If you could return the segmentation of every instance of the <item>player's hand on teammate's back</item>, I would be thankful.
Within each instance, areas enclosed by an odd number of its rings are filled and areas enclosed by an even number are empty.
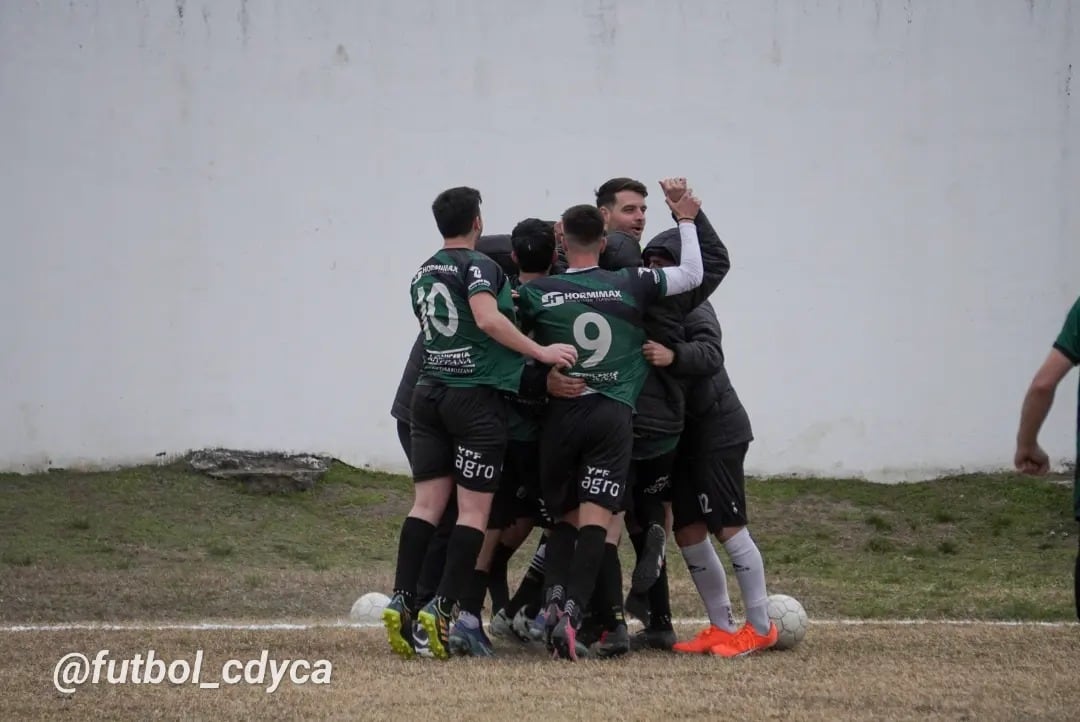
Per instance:
[[[560,372],[558,368],[552,368],[547,377],[547,391],[551,396],[559,398],[575,398],[581,395],[585,391],[586,385],[583,379],[574,377],[568,376]]]
[[[675,215],[677,219],[694,219],[701,207],[701,201],[693,194],[692,189],[688,189],[677,201],[673,201],[669,198],[665,198],[667,204]]]
[[[1046,452],[1040,446],[1036,445],[1029,448],[1022,447],[1018,447],[1014,457],[1014,462],[1016,469],[1022,473],[1034,475],[1041,475],[1049,472],[1049,458]]]
[[[674,351],[671,349],[659,343],[649,340],[642,347],[642,351],[645,358],[651,365],[658,367],[665,367],[671,365],[674,361]]]
[[[686,178],[679,177],[677,178],[667,178],[660,181],[660,184],[666,199],[676,203],[687,192],[687,183]]]
[[[557,343],[542,347],[541,357],[537,360],[542,363],[553,366],[557,368],[568,368],[573,366],[577,360],[577,349],[573,345],[561,343]]]

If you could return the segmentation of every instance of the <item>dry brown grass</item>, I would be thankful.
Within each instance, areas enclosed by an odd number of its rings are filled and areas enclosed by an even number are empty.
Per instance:
[[[1076,720],[1077,716],[1076,668],[1080,668],[1080,644],[1077,627],[890,626],[886,624],[853,627],[819,626],[795,651],[767,653],[737,661],[649,652],[614,661],[552,662],[539,654],[506,647],[498,659],[402,662],[391,655],[379,630],[321,629],[300,631],[0,632],[0,719],[351,719],[650,719],[707,718],[813,720],[876,719]],[[329,659],[334,667],[329,686],[295,686],[286,681],[271,695],[262,686],[241,684],[210,691],[188,686],[88,685],[71,695],[61,695],[52,687],[52,667],[63,654],[76,649],[90,656],[103,647],[117,660],[153,648],[160,659],[193,659],[197,649],[204,650],[203,680],[218,679],[221,664],[228,658],[255,659],[266,648],[271,658]]]

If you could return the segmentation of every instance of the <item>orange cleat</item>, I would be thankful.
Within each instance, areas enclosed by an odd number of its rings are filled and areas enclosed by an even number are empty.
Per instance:
[[[701,631],[692,639],[674,644],[673,650],[680,653],[701,654],[708,654],[714,647],[731,641],[735,634],[721,629],[711,624],[709,627]]]
[[[722,641],[711,648],[711,654],[726,657],[735,657],[744,656],[760,650],[771,648],[776,644],[778,637],[778,630],[775,624],[770,621],[770,628],[768,634],[762,635],[756,632],[752,625],[748,622],[736,633],[728,635],[728,638]]]

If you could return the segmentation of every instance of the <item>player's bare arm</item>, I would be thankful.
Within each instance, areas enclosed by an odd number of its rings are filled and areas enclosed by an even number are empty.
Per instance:
[[[577,351],[574,346],[567,344],[552,344],[548,346],[541,346],[524,334],[505,316],[498,310],[496,297],[489,292],[474,293],[469,299],[470,308],[480,330],[505,347],[532,358],[543,364],[558,367],[572,367],[577,359]]]
[[[1052,406],[1057,387],[1073,366],[1073,362],[1062,351],[1053,348],[1032,380],[1024,399],[1017,439],[1017,446],[1014,458],[1015,468],[1023,473],[1034,474],[1045,474],[1049,469],[1049,459],[1047,453],[1038,445],[1038,434]]]

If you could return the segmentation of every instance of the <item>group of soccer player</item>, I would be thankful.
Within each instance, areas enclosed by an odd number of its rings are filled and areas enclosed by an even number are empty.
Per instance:
[[[410,282],[410,298],[420,329],[391,410],[414,478],[415,499],[401,529],[393,594],[383,616],[391,649],[403,657],[491,656],[495,651],[481,618],[485,600],[491,596],[490,636],[544,644],[555,658],[612,657],[647,648],[733,657],[774,646],[778,632],[768,615],[764,563],[747,527],[743,464],[752,436],[750,422],[725,370],[720,324],[708,299],[730,269],[729,253],[682,177],[659,183],[675,223],[642,246],[649,190],[638,180],[616,177],[599,186],[594,203],[572,206],[555,222],[529,218],[517,224],[510,235],[484,235],[480,192],[464,186],[441,192],[431,206],[443,247],[423,263]],[[711,621],[693,638],[679,642],[673,630],[665,551],[672,532]],[[512,596],[507,581],[507,562],[537,526],[543,530],[531,563]],[[747,617],[741,626],[733,618],[726,575],[710,535],[718,539],[730,557]],[[625,530],[637,555],[626,599],[618,546]],[[625,614],[638,618],[645,627],[631,638]]]

